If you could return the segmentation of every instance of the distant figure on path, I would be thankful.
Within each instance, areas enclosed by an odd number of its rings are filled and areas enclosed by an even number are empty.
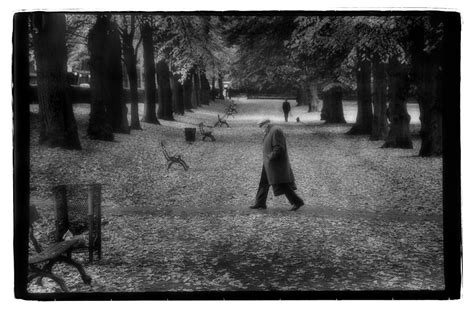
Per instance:
[[[285,101],[284,101],[282,106],[285,118],[285,122],[288,122],[288,115],[291,109],[291,107],[289,103],[285,97]]]
[[[264,129],[263,150],[263,166],[259,186],[254,205],[250,206],[251,209],[266,209],[266,202],[270,184],[273,188],[274,195],[277,196],[284,194],[292,206],[291,211],[295,211],[305,204],[303,200],[295,193],[296,187],[294,176],[291,168],[287,151],[286,140],[283,132],[281,128],[271,124],[270,119],[266,119],[258,123],[258,126]]]

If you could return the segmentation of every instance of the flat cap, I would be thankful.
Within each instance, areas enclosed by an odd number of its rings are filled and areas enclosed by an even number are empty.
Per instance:
[[[259,126],[257,127],[261,127],[271,122],[269,119],[264,119],[260,121],[259,121],[257,125]]]

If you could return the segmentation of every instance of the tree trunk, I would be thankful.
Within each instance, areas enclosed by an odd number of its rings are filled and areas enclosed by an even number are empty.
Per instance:
[[[409,86],[408,79],[408,72],[405,66],[395,60],[391,60],[388,68],[389,86],[389,122],[390,122],[388,135],[382,148],[400,148],[409,149],[413,148],[412,141],[410,137],[409,128],[410,117],[407,110],[407,102]]]
[[[219,74],[218,79],[218,85],[219,91],[218,89],[219,94],[218,95],[218,99],[224,99],[224,92],[223,79],[223,75],[221,74]]]
[[[337,87],[327,91],[323,93],[323,107],[321,113],[321,119],[328,123],[346,123],[343,112],[342,95],[342,89]]]
[[[308,106],[309,108],[311,107],[310,94],[308,90],[307,83],[302,83],[299,89],[299,100],[296,101],[299,101],[298,105],[301,106]]]
[[[194,76],[195,77],[194,82],[195,82],[196,98],[196,102],[198,107],[201,106],[201,82],[200,73],[199,69],[196,69]]]
[[[307,92],[309,96],[308,108],[308,112],[312,112],[314,111],[319,112],[321,109],[321,99],[319,98],[318,85],[316,81],[309,81],[307,85]]]
[[[108,71],[105,52],[106,48],[107,27],[108,19],[106,16],[98,16],[95,24],[89,32],[88,39],[88,46],[90,57],[89,64],[91,75],[90,85],[91,95],[91,109],[88,130],[89,139],[111,141],[114,139],[113,130],[106,113],[106,103],[110,101],[108,76]]]
[[[443,146],[442,137],[442,109],[443,105],[442,101],[443,83],[443,66],[436,60],[441,60],[442,57],[439,52],[439,48],[432,51],[430,55],[424,51],[424,47],[425,39],[423,26],[418,26],[413,33],[414,37],[412,51],[413,72],[417,89],[417,99],[419,104],[421,127],[420,133],[421,141],[421,147],[419,153],[420,156],[437,156],[442,155]]]
[[[304,97],[304,88],[300,86],[300,87],[297,88],[296,93],[296,106],[302,106],[306,105]]]
[[[201,106],[204,104],[203,101],[203,96],[202,91],[203,87],[202,76],[202,72],[201,70],[197,70],[195,74],[197,83],[196,85],[198,101],[198,105]]]
[[[157,63],[156,67],[157,79],[159,90],[159,101],[158,118],[168,120],[173,120],[172,99],[172,94],[170,84],[170,73],[168,65],[163,59]]]
[[[69,149],[81,149],[75,118],[74,117],[72,105],[68,96],[67,73],[67,56],[65,35],[66,31],[66,24],[65,15],[60,13],[33,13],[33,24],[36,29],[34,40],[35,53],[37,66],[38,94],[40,118],[41,122],[40,135],[40,143],[50,147],[59,147]]]
[[[170,74],[169,79],[170,87],[172,95],[171,100],[172,103],[171,108],[172,106],[172,112],[175,114],[179,114],[178,110],[177,97],[177,89],[178,87],[173,74]]]
[[[375,59],[373,63],[372,72],[373,70],[373,84],[374,88],[373,103],[373,109],[372,132],[369,140],[382,140],[386,137],[388,132],[387,117],[387,87],[385,69],[385,65],[381,63],[379,59]]]
[[[131,113],[131,122],[130,127],[131,129],[142,130],[139,119],[138,104],[138,83],[137,66],[137,62],[136,53],[133,44],[133,31],[129,34],[125,34],[122,36],[123,46],[124,61],[127,71],[129,81],[130,89]],[[132,15],[132,19],[134,18]]]
[[[14,223],[14,232],[13,241],[15,249],[14,276],[14,289],[15,295],[23,294],[27,290],[28,262],[28,236],[29,230],[28,226],[32,221],[29,216],[29,210],[30,200],[29,196],[30,186],[30,115],[29,106],[30,102],[29,81],[29,33],[28,29],[30,13],[23,12],[14,14],[13,35],[13,79],[14,117],[13,121],[14,125],[13,157],[14,167],[13,183]]]
[[[211,90],[211,100],[214,101],[216,100],[216,96],[215,81],[215,76],[212,77]]]
[[[130,134],[130,128],[128,124],[127,109],[123,95],[123,77],[121,55],[122,56],[120,34],[117,25],[109,21],[108,26],[109,29],[105,49],[108,72],[108,80],[110,95],[110,101],[106,102],[106,106],[107,114],[110,120],[113,131],[112,132]]]
[[[191,79],[192,83],[191,96],[191,100],[192,108],[194,109],[198,107],[199,105],[199,86],[197,71],[195,67],[191,70]]]
[[[421,141],[422,141],[419,153],[420,156],[437,156],[442,155],[442,82],[442,71],[433,67],[433,64],[428,61],[423,67],[423,76],[422,80],[418,86],[418,91],[417,98],[419,103],[421,127],[420,133]]]
[[[353,126],[346,134],[353,135],[360,135],[371,134],[372,130],[372,118],[373,120],[371,97],[371,67],[369,61],[360,61],[357,70],[356,74],[357,84],[357,106],[358,110],[357,113],[356,122]]]
[[[331,105],[332,100],[329,94],[329,92],[323,92],[322,95],[322,99],[323,103],[320,116],[320,120],[324,120],[327,121],[329,116],[331,113],[330,111],[329,113],[329,108]]]
[[[130,88],[131,110],[131,126],[130,124],[131,129],[142,130],[139,119],[138,102],[138,82],[136,66],[131,65],[127,66],[127,70],[129,79]]]
[[[210,96],[210,87],[209,82],[206,76],[205,72],[201,72],[200,78],[201,84],[201,90],[200,94],[201,98],[201,104],[208,105],[210,104],[210,100],[209,102]]]
[[[182,115],[184,114],[184,110],[183,91],[183,87],[181,83],[180,84],[178,75],[172,75],[170,79],[171,83],[172,97],[173,109],[174,113]]]
[[[184,109],[192,112],[192,92],[193,86],[192,81],[192,77],[191,73],[188,73],[185,80],[183,84],[183,95]]]
[[[144,76],[145,94],[145,104],[143,120],[145,122],[155,124],[160,124],[157,118],[156,113],[156,96],[155,73],[154,57],[153,38],[152,29],[150,24],[146,22],[143,22],[140,27],[142,39],[143,52],[144,68],[145,78]]]

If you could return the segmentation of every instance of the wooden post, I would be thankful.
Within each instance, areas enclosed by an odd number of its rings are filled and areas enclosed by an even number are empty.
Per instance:
[[[96,195],[95,200],[97,216],[97,243],[98,253],[98,257],[100,260],[102,255],[101,242],[101,187],[100,183],[95,185],[96,189]]]
[[[95,230],[94,219],[94,184],[93,186],[92,184],[88,186],[88,213],[89,235],[88,242],[89,262],[92,263],[93,261],[94,239]]]
[[[89,184],[88,187],[88,209],[89,231],[88,247],[89,251],[89,260],[92,264],[93,260],[93,253],[96,249],[98,253],[98,259],[101,259],[102,255],[101,242],[101,184]]]
[[[67,190],[66,185],[58,185],[53,188],[53,192],[55,197],[55,210],[56,216],[55,220],[56,232],[56,241],[58,242],[62,241],[62,236],[66,233],[69,228],[68,210],[67,199]]]

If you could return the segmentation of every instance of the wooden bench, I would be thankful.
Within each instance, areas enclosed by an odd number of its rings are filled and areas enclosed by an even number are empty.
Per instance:
[[[34,230],[33,223],[40,218],[39,214],[34,206],[30,206],[30,226],[29,237],[35,251],[34,253],[29,255],[28,262],[29,271],[27,281],[29,283],[36,278],[37,279],[36,283],[42,287],[42,279],[45,277],[49,278],[56,282],[65,293],[69,291],[63,279],[53,273],[52,269],[54,265],[61,262],[74,266],[79,272],[84,283],[90,284],[92,280],[90,276],[88,276],[81,264],[71,258],[72,249],[85,243],[82,236],[75,236],[71,239],[56,243],[45,249],[43,249],[34,236]]]
[[[172,164],[177,163],[175,164],[180,164],[184,169],[186,171],[190,168],[182,158],[180,154],[178,154],[170,155],[166,149],[165,145],[163,141],[161,141],[161,145],[163,153],[168,163],[168,168],[167,166],[168,171]]]
[[[206,130],[205,131],[203,122],[202,121],[199,125],[200,132],[202,136],[202,140],[205,141],[206,138],[208,138],[212,141],[214,141],[216,140],[214,136],[212,135],[212,131],[210,130]]]
[[[218,121],[214,124],[214,127],[223,127],[221,126],[225,124],[228,127],[230,127],[226,120],[224,119],[226,118],[221,118],[219,114],[216,116],[218,117]]]

